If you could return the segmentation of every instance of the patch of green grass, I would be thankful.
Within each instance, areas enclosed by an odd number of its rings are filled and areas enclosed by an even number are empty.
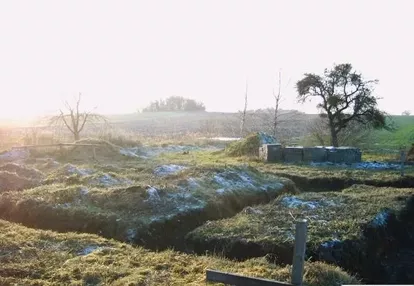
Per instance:
[[[367,139],[366,143],[361,146],[365,149],[398,149],[402,147],[406,148],[410,146],[414,141],[414,116],[391,116],[392,120],[396,130],[391,132],[386,130],[374,130],[371,134]]]
[[[380,188],[362,185],[355,185],[340,192],[332,192],[304,193],[298,194],[293,197],[285,194],[281,195],[271,203],[254,207],[253,210],[247,209],[231,218],[211,222],[196,229],[190,233],[190,239],[204,241],[216,240],[233,241],[241,240],[254,242],[263,245],[278,245],[288,243],[292,244],[294,237],[294,224],[296,219],[303,218],[308,220],[308,243],[315,247],[326,241],[337,239],[341,240],[358,238],[361,234],[361,227],[369,222],[380,212],[385,209],[390,209],[397,211],[404,206],[405,199],[414,194],[414,189]],[[288,204],[292,201],[298,203],[297,207]]]
[[[154,252],[92,235],[69,233],[62,234],[49,231],[36,230],[0,220],[0,285],[7,285],[205,285],[205,272],[207,268],[288,282],[290,275],[290,267],[282,267],[268,263],[263,259],[253,259],[239,263],[212,256],[193,256],[172,251]],[[338,268],[321,263],[305,263],[305,285],[312,286],[331,286],[345,284],[357,283],[358,281]]]
[[[394,129],[393,131],[383,130],[373,130],[359,142],[357,147],[359,147],[363,150],[376,150],[380,151],[389,150],[397,150],[401,148],[406,148],[410,146],[414,141],[414,116],[406,116],[392,115],[388,121]],[[305,134],[301,137],[300,142],[301,144],[307,146],[317,145],[319,144],[316,139],[308,134]],[[326,138],[328,142],[330,138]]]

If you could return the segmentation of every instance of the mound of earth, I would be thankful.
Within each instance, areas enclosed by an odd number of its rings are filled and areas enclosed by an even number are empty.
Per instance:
[[[36,158],[34,163],[38,169],[47,172],[53,170],[60,167],[61,164],[52,158]]]
[[[80,145],[73,147],[69,147],[66,153],[65,152],[65,157],[70,159],[72,161],[90,161],[95,154],[97,160],[121,160],[125,158],[131,156],[126,156],[123,152],[123,148],[104,140],[87,138],[88,139],[82,139],[73,143]],[[82,146],[82,144],[90,144],[96,146]]]
[[[6,171],[0,171],[0,193],[8,191],[20,191],[26,189],[32,188],[37,186],[40,185],[40,181],[20,176],[18,174]]]
[[[88,168],[75,166],[75,165],[69,163],[57,168],[49,173],[47,180],[45,180],[45,184],[58,183],[65,183],[69,185],[78,184],[84,184],[95,185],[105,187],[111,187],[119,185],[132,184],[132,181],[129,180],[112,173],[107,173]]]
[[[233,142],[228,145],[225,150],[229,156],[259,156],[259,148],[264,144],[272,144],[277,143],[277,140],[273,137],[265,133],[261,132],[256,132],[258,133],[253,133],[242,139],[238,141]]]
[[[308,220],[308,240],[307,253],[309,257],[338,265],[353,273],[357,273],[371,283],[414,283],[414,278],[408,270],[413,264],[413,260],[406,259],[398,267],[390,262],[401,254],[401,249],[410,249],[409,253],[413,253],[413,245],[409,242],[414,233],[414,202],[410,208],[410,201],[414,201],[414,189],[383,188],[361,185],[356,185],[340,192],[303,193],[295,195],[281,195],[271,203],[246,209],[232,218],[224,219],[205,224],[189,233],[186,238],[188,244],[198,253],[203,253],[207,250],[222,253],[227,257],[242,259],[265,255],[279,263],[291,263],[294,239],[294,223],[296,218],[304,218]],[[405,269],[408,273],[404,273],[401,269]]]
[[[140,247],[136,247],[110,240],[94,235],[71,233],[64,234],[27,228],[7,221],[0,220],[0,285],[137,285],[205,285],[205,270],[209,268],[256,277],[268,278],[288,282],[290,277],[289,267],[283,267],[269,263],[264,259],[254,259],[240,263],[212,256],[195,256],[172,251],[151,252]],[[339,268],[316,262],[304,264],[306,275],[303,281],[309,286],[325,285],[329,286],[358,283],[358,281]]]
[[[0,171],[6,171],[12,173],[16,173],[18,176],[26,178],[39,180],[43,178],[44,177],[43,173],[38,170],[33,168],[29,168],[15,163],[6,163],[8,164],[0,165]]]
[[[345,168],[341,166],[331,165],[327,168],[326,166],[321,167],[317,166],[281,164],[266,164],[257,166],[258,170],[264,173],[268,173],[283,177],[289,178],[295,183],[297,187],[304,191],[339,191],[355,184],[362,184],[383,187],[406,188],[414,188],[414,170],[411,166],[407,166],[406,171],[406,175],[402,177],[399,169],[397,170],[378,168],[355,168],[349,167]]]
[[[36,169],[28,167],[14,163],[7,163],[0,166],[0,192],[11,191],[19,191],[30,188],[40,185],[41,182],[44,177],[43,173]]]
[[[176,243],[178,247],[182,247],[183,237],[188,231],[197,227],[209,220],[214,220],[234,215],[246,206],[269,202],[282,192],[294,191],[294,185],[290,180],[268,175],[264,175],[252,168],[234,168],[194,170],[189,168],[181,171],[179,175],[172,174],[161,176],[158,185],[114,186],[109,188],[103,184],[92,184],[90,179],[97,178],[90,170],[72,165],[65,165],[59,171],[74,173],[71,185],[67,182],[41,186],[27,191],[0,196],[0,216],[29,226],[64,231],[79,231],[102,234],[103,236],[144,245],[148,247],[162,249]],[[56,178],[62,177],[57,173]]]

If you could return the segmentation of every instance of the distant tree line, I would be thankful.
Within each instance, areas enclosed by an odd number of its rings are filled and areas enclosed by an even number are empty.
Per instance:
[[[164,112],[193,111],[205,111],[205,107],[203,103],[195,101],[196,100],[186,98],[179,96],[171,96],[165,99],[156,100],[150,103],[147,107],[142,110],[142,112]]]

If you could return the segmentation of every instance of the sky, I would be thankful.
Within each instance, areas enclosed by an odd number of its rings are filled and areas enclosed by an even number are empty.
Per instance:
[[[51,114],[63,106],[64,101],[82,92],[82,105],[87,111],[95,107],[98,112],[109,114],[130,113],[144,107],[151,101],[173,95],[188,97],[204,102],[208,111],[232,112],[243,108],[245,87],[248,82],[249,109],[264,108],[273,105],[272,89],[277,87],[277,75],[281,70],[284,102],[280,105],[284,109],[295,109],[309,113],[316,113],[316,100],[303,105],[297,103],[295,84],[306,73],[322,73],[324,69],[340,63],[350,63],[368,79],[379,79],[374,95],[380,96],[379,107],[392,114],[400,114],[405,110],[414,110],[411,90],[414,62],[413,30],[414,26],[413,1],[352,0],[348,1],[309,1],[177,0],[119,1],[91,0],[86,1],[0,0],[0,118],[20,118],[42,114]]]

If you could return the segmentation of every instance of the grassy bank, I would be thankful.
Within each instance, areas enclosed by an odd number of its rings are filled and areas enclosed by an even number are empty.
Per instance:
[[[241,263],[231,261],[210,256],[194,256],[171,251],[157,252],[152,252],[136,247],[92,235],[70,233],[62,234],[49,231],[36,230],[0,220],[0,285],[7,285],[205,285],[205,268],[210,268],[247,275],[275,279],[282,281],[289,281],[289,267],[281,267],[268,263],[263,259],[254,259]],[[347,283],[356,283],[357,281],[338,268],[320,263],[306,263],[305,274],[306,285],[311,286],[315,285],[330,286]]]
[[[309,258],[330,262],[342,267],[351,273],[357,273],[370,283],[411,283],[413,278],[407,271],[412,267],[412,257],[398,262],[398,257],[410,256],[412,252],[410,238],[413,234],[414,189],[394,188],[381,188],[363,185],[355,185],[340,192],[309,192],[293,195],[283,194],[271,203],[251,208],[246,208],[234,217],[208,223],[194,230],[187,235],[187,241],[197,253],[203,253],[207,250],[223,254],[231,258],[242,259],[265,255],[272,261],[279,263],[291,263],[294,240],[295,220],[299,218],[308,219],[308,231],[307,254]]]
[[[310,192],[293,195],[283,194],[270,203],[252,208],[248,208],[231,218],[211,222],[196,229],[190,235],[193,239],[202,240],[222,239],[226,241],[243,239],[247,242],[251,241],[265,245],[292,243],[294,235],[294,219],[303,218],[308,219],[309,223],[308,230],[308,240],[311,248],[317,247],[323,243],[335,239],[342,240],[358,238],[361,234],[361,226],[373,221],[378,214],[385,209],[400,210],[404,205],[406,198],[414,194],[414,189],[380,188],[361,185],[356,185],[340,192],[320,192],[316,193]]]
[[[120,160],[114,164],[95,162],[76,164],[66,163],[61,159],[62,164],[56,161],[43,163],[34,161],[32,166],[41,170],[42,182],[35,188],[13,190],[12,185],[9,191],[0,193],[0,217],[32,227],[62,231],[76,231],[99,234],[105,237],[136,243],[155,249],[163,249],[173,246],[178,247],[186,233],[207,221],[233,216],[246,206],[269,202],[281,193],[295,188],[290,180],[271,175],[262,174],[252,167],[215,167],[167,164],[162,164],[163,160]],[[27,167],[20,172],[29,173],[32,169]]]
[[[288,178],[294,181],[297,186],[303,191],[321,191],[340,190],[355,184],[363,184],[379,186],[402,187],[414,187],[414,166],[405,166],[405,177],[401,177],[400,171],[395,165],[393,169],[358,169],[351,166],[335,165],[288,164],[274,163],[266,163],[259,161],[256,157],[240,156],[241,157],[226,156],[225,151],[199,151],[197,152],[191,152],[187,155],[177,154],[163,154],[158,159],[177,164],[186,164],[198,166],[214,166],[218,167],[247,165],[255,168],[264,174],[269,174]]]

